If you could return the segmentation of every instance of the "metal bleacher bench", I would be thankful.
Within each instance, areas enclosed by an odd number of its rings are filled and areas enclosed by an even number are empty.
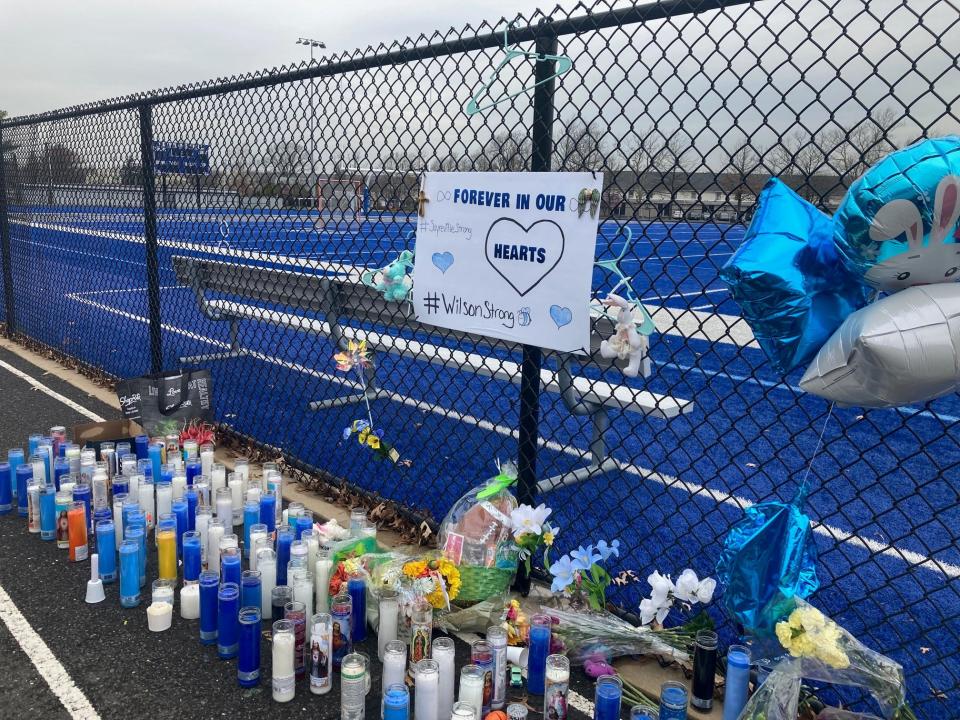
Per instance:
[[[444,330],[415,321],[409,303],[390,303],[381,294],[360,282],[360,269],[335,266],[326,274],[315,274],[186,256],[174,256],[171,261],[179,282],[193,290],[202,314],[210,320],[230,322],[230,347],[228,351],[180,358],[180,363],[189,365],[256,354],[238,344],[238,321],[251,320],[323,336],[343,350],[348,340],[365,341],[372,352],[384,352],[519,384],[522,371],[518,362],[475,351],[479,347],[497,342],[478,336]],[[592,424],[589,465],[540,481],[540,491],[548,491],[619,467],[618,461],[608,455],[605,440],[612,408],[667,420],[690,411],[694,402],[573,374],[573,364],[609,367],[612,361],[602,359],[598,351],[600,341],[613,333],[612,323],[603,317],[592,320],[591,356],[578,356],[556,353],[556,369],[541,369],[542,390],[559,394],[568,410],[574,415],[590,417]],[[372,400],[390,395],[377,385],[373,366],[366,371],[365,386],[359,394],[311,402],[311,411],[360,402],[364,395]],[[439,332],[473,346],[474,353],[399,335],[400,330],[422,337],[436,336]],[[520,347],[498,342],[498,346],[517,351]],[[209,294],[225,295],[235,299],[212,299]],[[649,358],[643,364],[644,375],[649,374]],[[322,319],[304,316],[305,312],[320,314]],[[258,306],[249,302],[266,303],[272,307]]]

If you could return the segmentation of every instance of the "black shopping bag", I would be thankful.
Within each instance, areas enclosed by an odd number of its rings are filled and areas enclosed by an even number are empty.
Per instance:
[[[164,373],[125,379],[118,383],[117,392],[123,414],[127,419],[135,421],[152,437],[179,432],[193,420],[210,422],[213,418],[211,373],[207,370],[195,370],[178,373]]]

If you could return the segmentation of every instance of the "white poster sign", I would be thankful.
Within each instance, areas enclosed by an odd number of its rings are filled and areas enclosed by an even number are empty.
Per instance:
[[[601,190],[602,177],[588,172],[551,172],[535,173],[427,172],[422,183],[424,215],[418,216],[413,294],[414,308],[419,321],[437,326],[567,352],[587,353],[590,345],[589,303],[600,208],[587,202],[581,209],[579,200],[584,190],[587,198]]]

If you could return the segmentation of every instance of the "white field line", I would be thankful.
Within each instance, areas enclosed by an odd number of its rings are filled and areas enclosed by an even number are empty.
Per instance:
[[[850,543],[873,553],[887,555],[912,565],[939,572],[950,578],[960,577],[960,567],[924,556],[914,552],[862,537],[830,525],[814,522],[813,531],[839,542]],[[622,471],[645,480],[651,480],[669,489],[682,489],[692,496],[709,497],[718,503],[730,504],[742,509],[754,504],[750,500],[699,484],[686,481],[618,460]],[[430,402],[384,389],[384,395],[393,401],[449,419],[452,414],[457,420],[507,437],[516,438],[517,430],[470,415],[452,411]],[[296,372],[305,374],[357,390],[363,389],[359,383],[260,353],[248,352],[249,356]],[[579,459],[586,459],[588,451],[554,441],[541,439],[540,444],[547,449]],[[72,299],[148,325],[148,319],[84,298],[68,297]],[[196,333],[171,326],[163,325],[165,330],[226,349],[228,344]]]
[[[0,367],[8,371],[12,374],[27,382],[37,390],[59,401],[79,413],[96,422],[103,422],[104,418],[81,406],[70,399],[64,396],[43,384],[34,378],[2,360],[0,360]]]
[[[43,640],[30,625],[4,589],[0,586],[0,617],[21,648],[29,658],[40,675],[74,720],[99,720],[100,716],[82,691]]]

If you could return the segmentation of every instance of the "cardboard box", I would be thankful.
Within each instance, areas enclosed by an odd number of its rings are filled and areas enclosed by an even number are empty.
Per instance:
[[[132,448],[134,436],[145,434],[140,425],[133,421],[124,419],[100,422],[83,423],[73,426],[73,441],[81,447],[89,446],[95,448],[99,458],[99,450],[101,442],[130,442]]]

